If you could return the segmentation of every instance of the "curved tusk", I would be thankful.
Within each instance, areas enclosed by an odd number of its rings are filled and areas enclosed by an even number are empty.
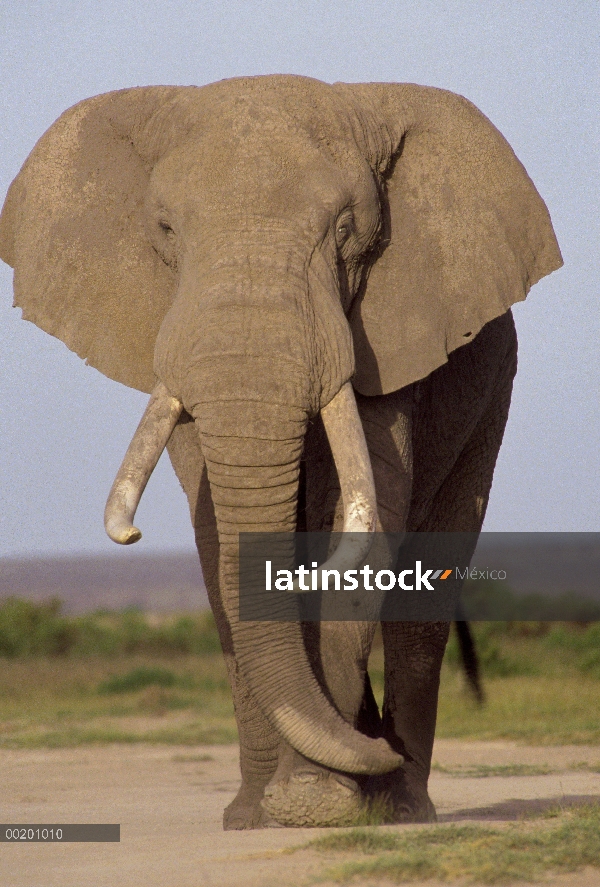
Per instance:
[[[377,510],[375,488],[369,454],[351,383],[347,381],[329,404],[320,411],[336,467],[340,484],[344,509],[344,519],[342,540],[333,554],[318,570],[319,587],[322,587],[322,571],[334,569],[341,573],[349,569],[355,569],[365,558],[371,547],[376,526]],[[293,593],[307,593],[296,580]]]
[[[148,404],[125,455],[108,497],[104,515],[104,521],[106,532],[113,541],[125,545],[137,542],[142,536],[141,532],[132,524],[137,507],[147,483],[166,445],[183,409],[181,402],[170,395],[163,383],[158,383],[153,391]]]

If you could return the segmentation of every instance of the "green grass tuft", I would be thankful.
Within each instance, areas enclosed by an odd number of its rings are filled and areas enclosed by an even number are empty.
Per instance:
[[[547,775],[553,772],[550,767],[539,765],[519,764],[497,765],[482,765],[449,767],[433,762],[431,769],[434,771],[440,772],[453,777],[472,778],[503,777]]]
[[[438,826],[406,832],[355,830],[335,833],[313,841],[308,846],[319,851],[360,854],[365,857],[342,862],[323,873],[323,879],[346,884],[357,878],[377,877],[400,883],[434,878],[446,882],[458,881],[490,885],[505,884],[518,880],[527,881],[543,880],[550,873],[570,872],[588,866],[600,869],[600,806],[587,806],[560,812],[559,816],[542,822],[512,824],[501,830],[473,825],[455,826]]]
[[[177,677],[172,670],[157,666],[147,666],[143,665],[135,668],[122,675],[115,675],[101,682],[98,686],[98,693],[104,694],[133,692],[149,686],[172,687],[177,683]]]
[[[373,854],[381,851],[396,850],[398,846],[398,838],[395,832],[374,830],[362,828],[354,828],[343,831],[334,832],[314,840],[305,845],[323,852],[359,852],[367,854]]]

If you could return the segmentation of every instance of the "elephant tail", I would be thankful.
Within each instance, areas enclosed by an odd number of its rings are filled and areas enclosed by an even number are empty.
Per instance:
[[[474,638],[468,621],[461,619],[455,622],[456,631],[459,645],[460,656],[461,662],[467,682],[469,688],[479,705],[485,704],[485,694],[481,679],[479,658]]]

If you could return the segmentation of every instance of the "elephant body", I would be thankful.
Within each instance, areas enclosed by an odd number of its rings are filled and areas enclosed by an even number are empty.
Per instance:
[[[325,84],[305,78],[276,76],[231,80],[201,88],[147,87],[93,98],[66,112],[39,142],[10,189],[0,221],[0,255],[15,268],[15,300],[31,319],[114,379],[156,394],[109,499],[107,529],[117,541],[134,542],[140,533],[128,524],[164,440],[188,500],[203,571],[228,667],[240,737],[241,789],[225,813],[225,828],[346,824],[359,819],[368,798],[384,798],[390,820],[430,820],[436,815],[427,793],[441,663],[448,632],[448,623],[384,622],[385,700],[380,715],[370,688],[366,666],[375,628],[372,622],[244,622],[238,615],[238,533],[346,529],[356,520],[370,531],[480,531],[505,424],[516,365],[516,336],[509,307],[561,262],[547,210],[522,166],[498,131],[466,100],[443,91],[407,84]],[[149,426],[159,413],[162,431]]]
[[[304,625],[304,639],[312,665],[321,685],[347,720],[374,737],[384,735],[405,758],[404,768],[365,783],[326,781],[322,770],[294,753],[259,711],[236,664],[231,634],[220,598],[218,534],[206,471],[193,422],[184,416],[167,444],[171,461],[187,495],[209,599],[216,618],[233,692],[240,737],[241,791],[225,813],[225,827],[238,828],[268,824],[271,819],[261,804],[267,784],[292,783],[293,798],[278,798],[278,821],[299,825],[346,825],[359,815],[365,797],[373,793],[395,798],[391,817],[403,820],[431,819],[434,815],[427,788],[435,728],[440,669],[449,629],[449,623],[383,623],[386,689],[383,718],[373,703],[368,682],[367,664],[376,623],[324,622]],[[375,476],[380,526],[385,532],[416,531],[479,531],[483,519],[508,412],[517,356],[516,332],[510,311],[487,325],[472,343],[452,354],[448,362],[422,381],[385,396],[357,398]],[[304,528],[314,531],[341,529],[340,488],[322,427],[317,419],[307,433],[305,449],[306,514]],[[320,798],[307,809],[306,793]],[[308,773],[318,775],[319,783],[305,782]],[[301,773],[301,781],[294,783],[293,773]]]

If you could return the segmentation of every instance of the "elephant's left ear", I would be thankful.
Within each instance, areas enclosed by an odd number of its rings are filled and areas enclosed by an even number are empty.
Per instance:
[[[533,284],[563,264],[546,206],[506,140],[482,113],[464,98],[442,90],[408,84],[336,84],[334,88],[345,97],[357,141],[382,181],[384,200],[384,231],[381,246],[362,295],[355,302],[349,315],[354,337],[357,369],[354,385],[364,395],[388,393],[424,377],[446,361],[449,353],[472,340],[487,322],[507,311],[513,303],[524,299]]]

